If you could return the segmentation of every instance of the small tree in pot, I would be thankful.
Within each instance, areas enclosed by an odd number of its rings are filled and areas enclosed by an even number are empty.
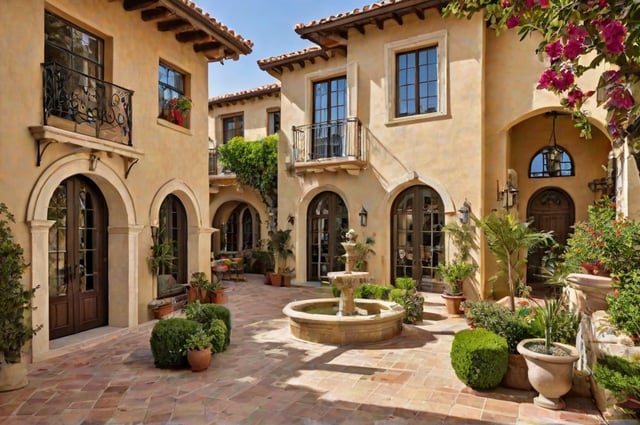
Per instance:
[[[23,347],[33,336],[40,327],[34,328],[25,323],[25,314],[32,309],[31,302],[36,288],[30,289],[24,289],[22,282],[23,273],[27,266],[24,261],[22,248],[14,239],[9,223],[15,223],[14,218],[4,203],[0,203],[0,391],[7,391],[17,389],[27,385],[27,368],[21,360],[21,351]]]
[[[460,308],[461,304],[465,299],[463,295],[463,284],[465,280],[474,275],[477,268],[475,264],[469,261],[469,253],[474,244],[474,238],[475,234],[472,228],[467,224],[450,223],[443,228],[448,235],[450,240],[457,250],[451,262],[438,264],[437,271],[441,279],[446,285],[445,291],[442,295],[447,306],[447,310],[449,314],[460,314]]]

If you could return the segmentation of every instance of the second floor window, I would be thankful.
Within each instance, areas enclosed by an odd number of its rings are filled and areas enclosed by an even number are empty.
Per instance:
[[[278,110],[276,111],[269,111],[268,114],[268,135],[270,135],[277,134],[280,128],[280,111]]]
[[[396,58],[396,116],[400,117],[427,113],[438,112],[438,46],[431,46],[421,49],[407,52],[397,53]]]
[[[223,143],[226,143],[234,137],[244,137],[243,115],[237,115],[231,117],[223,118]]]
[[[45,62],[55,62],[73,70],[101,80],[104,79],[103,65],[104,61],[104,41],[98,37],[49,12],[45,12]]]
[[[187,76],[169,65],[164,63],[159,63],[158,96],[159,116],[181,126],[188,126],[185,120],[188,116],[187,114],[191,107],[191,101],[186,94],[185,89]]]

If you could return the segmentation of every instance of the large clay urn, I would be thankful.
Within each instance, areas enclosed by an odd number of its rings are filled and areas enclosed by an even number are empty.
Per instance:
[[[539,394],[534,400],[534,404],[548,409],[557,410],[563,409],[565,404],[561,397],[570,391],[572,386],[573,370],[573,364],[579,357],[577,350],[575,347],[559,343],[552,343],[553,346],[560,348],[565,351],[566,355],[543,354],[532,350],[527,347],[533,344],[544,344],[545,339],[539,338],[522,340],[517,347],[517,351],[524,357],[527,364],[529,381],[532,386]]]

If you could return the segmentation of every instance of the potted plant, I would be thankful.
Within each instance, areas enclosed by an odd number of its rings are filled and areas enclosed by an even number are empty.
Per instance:
[[[547,299],[543,306],[536,308],[536,318],[544,330],[544,338],[531,338],[522,340],[517,346],[517,351],[524,357],[527,364],[529,381],[533,387],[539,394],[534,400],[534,404],[546,408],[556,410],[563,409],[565,404],[561,397],[571,389],[573,377],[573,364],[579,357],[577,350],[573,345],[552,341],[555,334],[559,331],[559,321],[567,315],[563,313],[565,307],[562,299]],[[576,330],[580,319],[575,321]]]
[[[167,119],[167,120],[184,127],[184,119],[192,107],[192,100],[181,94],[180,96],[172,98],[165,102],[163,110],[163,118]]]
[[[356,259],[354,263],[354,271],[367,271],[367,260],[370,255],[375,255],[375,252],[372,247],[375,243],[375,241],[371,236],[366,236],[364,242],[356,242],[354,249],[354,251],[356,254]]]
[[[502,212],[494,211],[479,219],[474,219],[475,223],[482,229],[489,249],[495,257],[498,270],[489,280],[494,281],[506,277],[509,294],[511,312],[515,312],[515,298],[521,289],[518,284],[521,280],[519,274],[522,267],[526,265],[527,257],[522,251],[528,251],[552,242],[552,232],[540,232],[531,227],[531,222],[521,222],[513,215]]]
[[[460,307],[465,298],[463,294],[463,285],[464,281],[475,273],[475,266],[470,263],[457,260],[447,264],[439,263],[437,269],[441,279],[446,285],[444,293],[440,296],[446,300],[447,310],[449,314],[461,314]]]
[[[199,372],[208,369],[212,356],[212,337],[204,331],[203,327],[199,327],[198,330],[187,337],[184,348],[186,352],[188,362],[191,368],[192,372]]]
[[[155,319],[162,319],[174,311],[173,300],[170,296],[169,298],[155,299],[151,300],[148,305],[153,313]]]
[[[287,265],[287,259],[294,254],[291,245],[291,229],[287,229],[285,230],[277,230],[270,232],[269,239],[269,249],[274,255],[276,266],[276,272],[271,277],[271,282],[273,286],[282,286],[283,274]]]
[[[27,266],[24,261],[22,248],[15,240],[8,223],[15,223],[14,218],[4,203],[0,203],[0,391],[6,391],[18,389],[27,385],[27,370],[21,354],[23,347],[41,327],[34,328],[25,323],[25,315],[32,309],[31,302],[36,288],[30,289],[24,289],[22,282],[22,276]]]

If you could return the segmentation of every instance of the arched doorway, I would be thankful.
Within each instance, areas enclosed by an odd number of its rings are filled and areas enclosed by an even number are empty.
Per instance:
[[[334,192],[325,192],[316,196],[310,204],[307,215],[308,230],[307,239],[307,276],[310,281],[328,280],[328,272],[344,270],[344,262],[339,261],[344,253],[344,249],[341,244],[343,236],[349,228],[347,208],[342,198]]]
[[[48,261],[49,265],[49,338],[53,339],[106,325],[108,321],[107,230],[108,211],[102,194],[92,181],[85,177],[78,175],[66,179],[57,186],[50,200],[47,213],[48,219],[54,222],[49,231]]]
[[[527,217],[532,220],[532,227],[540,231],[553,231],[554,240],[561,245],[565,244],[573,226],[575,221],[575,207],[573,201],[567,192],[557,187],[547,187],[539,190],[532,195],[527,205]],[[544,279],[540,272],[540,269],[545,252],[548,248],[543,247],[529,253],[527,259],[527,283],[535,283],[542,282]]]
[[[170,270],[160,270],[160,275],[172,275],[176,283],[183,284],[189,281],[188,274],[187,241],[188,237],[187,232],[187,217],[185,209],[181,201],[177,196],[170,194],[162,202],[159,212],[159,229],[161,229],[159,236],[161,242],[171,241],[173,249],[172,255],[174,256],[173,265]],[[169,284],[161,279],[158,279],[158,298],[172,295],[183,291],[181,287]]]
[[[442,228],[444,224],[444,207],[441,197],[433,188],[423,185],[410,187],[399,194],[393,204],[391,212],[391,248],[393,263],[391,280],[395,282],[395,277],[412,277],[418,284],[428,288],[435,277],[437,265],[444,260],[444,241]]]
[[[238,203],[234,201],[226,203],[218,209],[212,222],[212,227],[220,229],[220,232],[212,234],[212,241],[211,246],[213,251],[217,253],[238,253],[247,250],[255,249],[260,247],[261,235],[261,222],[259,213],[254,207],[247,203],[242,202]]]

